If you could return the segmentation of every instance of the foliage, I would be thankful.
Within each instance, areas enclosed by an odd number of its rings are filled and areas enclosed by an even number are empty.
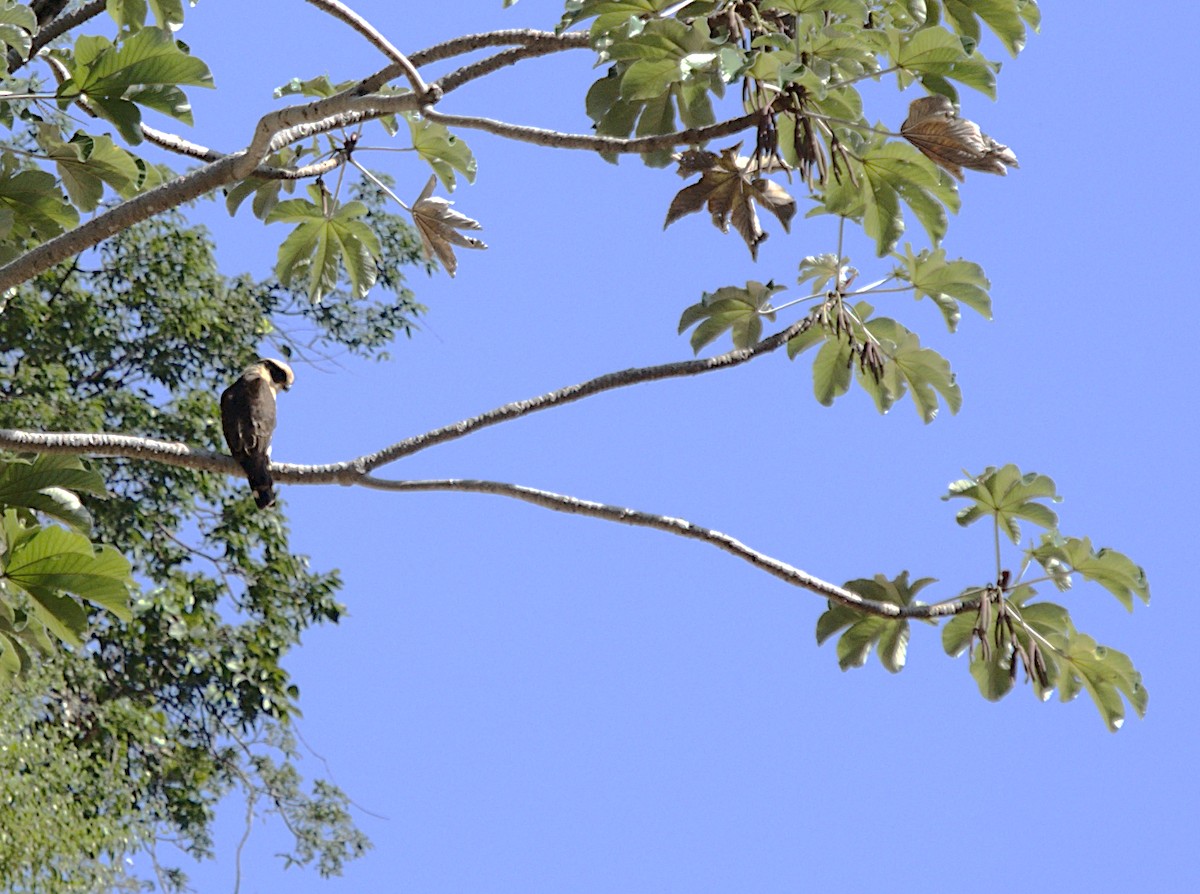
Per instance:
[[[0,823],[0,878],[7,889],[92,890],[122,866],[121,855],[145,849],[165,834],[195,856],[208,854],[214,805],[232,788],[281,812],[299,837],[291,859],[333,873],[367,844],[349,822],[344,794],[321,779],[305,793],[287,729],[298,695],[280,662],[311,624],[338,621],[337,573],[316,573],[287,547],[287,527],[277,514],[256,512],[239,482],[155,464],[115,460],[99,462],[100,475],[68,457],[43,456],[36,459],[8,458],[0,475],[0,501],[7,505],[0,639],[28,672],[0,720],[0,773],[11,812]],[[296,319],[318,333],[312,345],[377,356],[418,314],[400,270],[419,259],[413,232],[382,209],[383,192],[370,184],[354,194],[389,246],[376,283],[392,296],[365,302],[338,287],[318,306],[278,284],[218,274],[208,234],[170,213],[125,230],[89,256],[38,278],[12,296],[0,318],[0,427],[137,432],[220,450],[215,394],[265,337],[283,354],[304,354],[288,327]],[[79,647],[42,667],[30,659],[34,645],[49,646],[44,629]],[[40,813],[21,806],[36,793],[62,809]],[[99,604],[93,611],[51,589],[51,585]],[[129,604],[129,560],[134,564],[140,593]],[[24,572],[38,547],[42,577]],[[60,521],[72,529],[38,526],[34,516]],[[93,554],[85,533],[109,544]]]
[[[1014,465],[1007,465],[952,483],[945,499],[960,498],[970,502],[956,517],[963,527],[989,517],[993,523],[996,569],[993,581],[967,588],[953,600],[969,608],[956,614],[943,626],[942,645],[951,657],[969,653],[969,670],[986,699],[999,700],[1012,689],[1021,668],[1036,697],[1045,701],[1056,688],[1062,701],[1069,701],[1086,689],[1110,730],[1118,730],[1126,718],[1123,697],[1140,717],[1145,713],[1149,696],[1128,656],[1076,631],[1064,606],[1036,600],[1035,584],[1051,582],[1061,591],[1071,587],[1074,575],[1107,589],[1131,611],[1134,597],[1149,603],[1149,587],[1143,570],[1123,554],[1111,549],[1094,550],[1089,539],[1066,537],[1059,532],[1057,515],[1044,503],[1059,501],[1052,479],[1036,473],[1022,474]],[[908,638],[908,619],[871,616],[853,607],[833,602],[817,622],[818,644],[844,628],[837,646],[841,669],[863,666],[873,645],[887,670],[898,673],[904,663]],[[891,582],[879,575],[872,581],[850,581],[845,587],[866,597],[897,606],[920,605],[912,597],[933,580],[926,577],[909,586],[906,571]],[[1045,529],[1039,540],[1022,549],[1015,571],[1001,560],[1002,537],[1019,546],[1021,520]],[[1042,571],[1039,577],[1025,579],[1032,567]]]

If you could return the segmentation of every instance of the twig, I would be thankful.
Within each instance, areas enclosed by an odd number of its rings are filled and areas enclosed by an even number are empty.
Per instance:
[[[851,591],[815,577],[789,564],[753,549],[727,534],[697,525],[686,520],[577,498],[548,491],[503,482],[463,479],[419,480],[399,481],[363,475],[358,482],[362,486],[379,490],[411,492],[447,491],[488,494],[506,496],[559,512],[582,515],[634,526],[652,528],[710,544],[789,584],[803,588],[839,603],[876,616],[894,618],[926,619],[953,615],[974,607],[961,599],[940,603],[903,606],[867,599]]]
[[[549,32],[526,29],[509,29],[461,36],[409,55],[410,62],[418,67],[484,48],[513,45],[545,48],[545,52],[552,52],[560,49],[587,48],[590,44],[587,32],[568,32],[560,35]],[[362,80],[356,89],[361,93],[370,93],[403,74],[399,66],[392,64]]]
[[[337,0],[308,0],[306,1],[348,25],[363,36],[395,65],[408,81],[414,93],[424,101],[437,101],[427,96],[430,89],[411,61],[388,41],[385,36],[364,18]]]
[[[488,118],[445,114],[429,108],[421,111],[427,119],[449,126],[479,130],[510,139],[551,148],[581,149],[624,154],[645,152],[682,145],[692,145],[733,134],[757,123],[762,114],[755,112],[708,126],[641,138],[624,138],[565,133],[541,128],[512,124]]]

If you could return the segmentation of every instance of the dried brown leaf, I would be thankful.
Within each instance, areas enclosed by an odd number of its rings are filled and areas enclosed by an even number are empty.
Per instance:
[[[727,232],[731,224],[747,244],[753,257],[757,258],[757,247],[767,236],[761,226],[754,204],[760,204],[780,221],[786,231],[796,210],[796,202],[782,186],[769,180],[753,177],[751,160],[737,155],[739,144],[723,150],[719,157],[706,152],[707,158],[696,153],[680,160],[681,174],[702,169],[701,179],[679,191],[671,202],[664,225],[664,229],[682,216],[699,211],[706,206],[714,224],[723,232]]]
[[[959,180],[963,180],[963,168],[1002,175],[1006,174],[1007,167],[1018,167],[1017,159],[1012,150],[983,133],[975,123],[958,115],[952,102],[946,96],[932,95],[914,100],[910,105],[908,116],[901,127],[900,133],[925,155]]]
[[[427,258],[436,257],[451,277],[456,274],[457,260],[452,246],[475,249],[487,249],[486,244],[480,240],[459,232],[463,229],[474,230],[483,229],[480,223],[450,208],[453,203],[446,199],[432,196],[432,191],[437,179],[434,174],[410,209],[421,240],[424,253]]]

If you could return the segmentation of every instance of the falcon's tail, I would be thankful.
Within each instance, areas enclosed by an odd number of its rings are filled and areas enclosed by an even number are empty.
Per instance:
[[[270,459],[266,456],[259,457],[248,457],[243,463],[243,467],[246,472],[250,487],[254,494],[256,504],[261,510],[270,506],[275,502],[275,493],[273,489],[273,481],[270,471]]]

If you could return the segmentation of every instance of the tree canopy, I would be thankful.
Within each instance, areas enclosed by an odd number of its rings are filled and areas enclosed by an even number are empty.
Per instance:
[[[8,63],[0,119],[10,134],[0,149],[0,449],[0,668],[10,695],[0,705],[0,878],[14,890],[66,891],[139,884],[123,875],[120,858],[169,838],[193,855],[210,855],[214,807],[231,790],[283,818],[296,843],[288,859],[332,875],[369,845],[351,823],[346,795],[325,779],[306,786],[295,767],[291,722],[300,697],[281,662],[312,625],[338,622],[340,578],[292,552],[282,511],[257,511],[220,436],[216,395],[263,348],[303,363],[332,348],[380,359],[423,313],[405,273],[489,263],[468,201],[445,198],[478,172],[466,136],[475,130],[549,149],[634,157],[687,181],[661,213],[666,227],[699,212],[755,256],[771,232],[781,239],[800,211],[867,234],[877,255],[860,270],[838,251],[797,255],[799,299],[772,280],[716,283],[697,300],[679,295],[680,323],[696,358],[604,374],[325,466],[274,465],[278,480],[309,485],[339,483],[392,491],[446,490],[488,493],[700,540],[828,601],[815,629],[844,669],[866,664],[873,650],[889,672],[904,668],[911,620],[941,624],[944,651],[963,656],[983,696],[1000,700],[1023,679],[1040,700],[1088,693],[1110,730],[1146,709],[1147,693],[1129,657],[1076,630],[1067,607],[1045,598],[1080,581],[1106,589],[1128,609],[1150,597],[1144,571],[1130,558],[1059,527],[1052,478],[1007,464],[977,470],[949,487],[959,525],[991,524],[995,562],[949,600],[919,599],[929,580],[871,572],[839,585],[689,521],[499,481],[393,479],[379,473],[395,460],[502,423],[636,383],[717,373],[776,351],[811,364],[812,396],[827,406],[857,385],[881,412],[909,403],[926,424],[963,401],[951,364],[891,313],[893,292],[932,303],[952,333],[965,309],[990,318],[992,302],[985,270],[943,247],[964,177],[1004,174],[1018,156],[957,108],[963,90],[994,98],[1000,63],[983,55],[989,40],[1015,58],[1041,19],[1033,0],[710,0],[571,0],[553,30],[471,33],[425,49],[398,47],[371,22],[334,0],[309,2],[361,36],[378,57],[345,83],[308,71],[282,73],[276,99],[245,146],[216,150],[146,124],[147,111],[194,125],[187,92],[214,86],[201,48],[183,42],[185,6],[177,0],[22,4],[9,0],[0,12]],[[579,53],[599,65],[583,104],[595,132],[573,133],[452,112],[455,90],[517,64],[555,53]],[[188,220],[189,203],[217,194],[231,213],[283,225],[272,278],[221,273],[209,232]],[[361,163],[366,148],[397,139],[429,166],[418,183]],[[875,86],[891,83],[913,101],[904,124],[871,123]],[[160,887],[179,887],[183,875],[156,860]],[[179,157],[170,167],[148,145]]]

